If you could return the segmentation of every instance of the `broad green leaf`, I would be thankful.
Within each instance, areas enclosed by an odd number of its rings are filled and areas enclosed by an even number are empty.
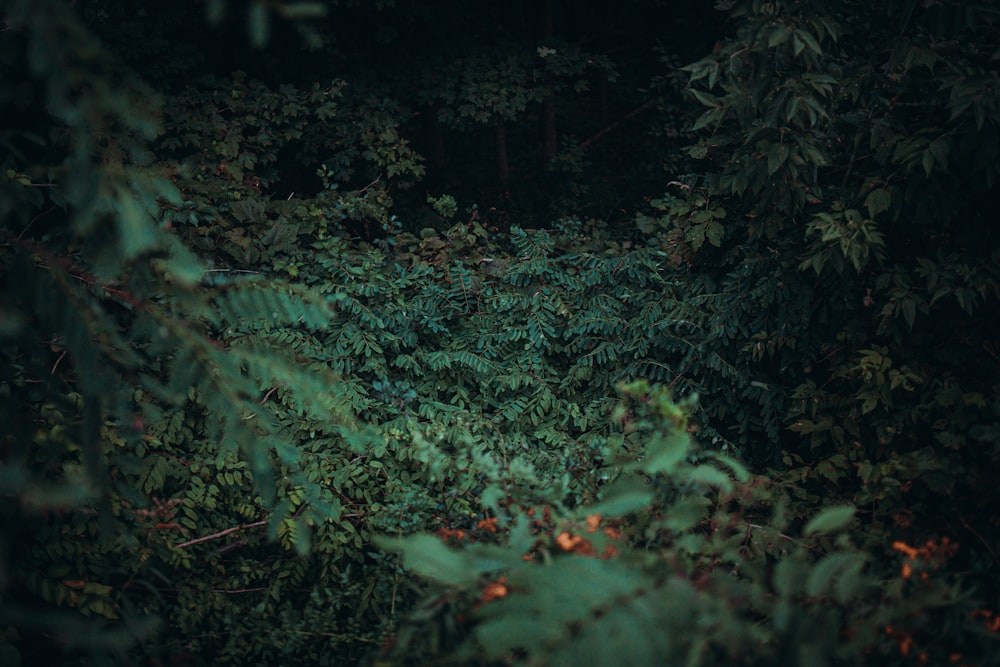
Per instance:
[[[647,473],[671,473],[679,463],[683,461],[690,449],[690,437],[684,432],[675,432],[665,436],[658,436],[651,440],[647,456],[642,465],[642,470]]]
[[[772,48],[784,43],[792,36],[792,31],[787,25],[781,25],[771,33],[768,39],[768,47]]]
[[[785,162],[789,155],[789,149],[786,144],[778,143],[773,143],[768,152],[768,175],[774,174]]]
[[[722,108],[712,108],[701,114],[691,127],[692,131],[697,131],[703,128],[716,123],[722,118],[726,110]],[[704,158],[704,153],[700,156]]]
[[[694,88],[689,88],[691,93],[703,106],[715,107],[719,106],[718,98],[710,93]]]
[[[817,40],[812,34],[805,30],[796,30],[794,35],[798,38],[816,55],[822,55],[822,50]]]
[[[928,149],[937,164],[943,169],[947,169],[948,156],[950,148],[949,142],[945,138],[940,138],[933,141],[929,144]]]
[[[835,506],[823,510],[808,522],[804,530],[804,535],[808,536],[817,533],[824,533],[837,531],[846,527],[852,520],[856,511],[854,507],[848,506]]]

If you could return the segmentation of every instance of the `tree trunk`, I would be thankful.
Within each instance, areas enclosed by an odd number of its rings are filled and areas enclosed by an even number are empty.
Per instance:
[[[546,92],[542,100],[543,108],[543,160],[546,165],[555,155],[557,148],[556,110],[554,84],[551,75],[547,75]],[[541,33],[543,41],[551,38],[553,34],[552,0],[543,0],[541,11]]]
[[[505,123],[498,119],[496,127],[496,156],[498,179],[501,192],[506,193],[509,187],[509,168],[507,152],[507,135]]]
[[[606,72],[600,71],[597,77],[597,87],[599,111],[602,120],[607,120],[609,115],[608,84]]]
[[[547,92],[543,100],[543,159],[546,164],[555,156],[557,148],[557,138],[556,119],[555,96],[551,82],[547,84]]]
[[[428,176],[436,179],[445,164],[445,154],[443,130],[439,117],[439,105],[435,104],[425,110],[423,115],[425,144],[427,153]]]

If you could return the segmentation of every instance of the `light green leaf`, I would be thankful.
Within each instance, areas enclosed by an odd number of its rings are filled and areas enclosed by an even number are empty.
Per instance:
[[[449,548],[438,537],[422,534],[400,539],[382,538],[375,537],[375,542],[380,548],[402,554],[404,565],[419,575],[444,585],[461,586],[469,586],[476,582],[481,573],[475,569],[462,552]]]
[[[299,556],[307,556],[311,549],[311,528],[302,516],[294,518],[295,528],[293,541],[293,545]]]
[[[185,287],[192,287],[201,282],[205,268],[198,257],[185,246],[168,236],[170,248],[169,261],[163,262],[162,266],[167,277],[174,282]]]
[[[250,6],[248,17],[251,40],[254,46],[261,49],[268,42],[270,27],[270,20],[267,9],[267,4],[262,0],[258,0]]]
[[[295,20],[320,18],[326,15],[326,7],[323,3],[317,2],[300,2],[292,4],[283,4],[276,7],[280,15],[287,19]]]
[[[852,553],[834,553],[826,556],[814,566],[806,581],[806,594],[813,597],[826,595],[845,572],[849,570],[859,570],[865,559],[864,554]]]
[[[728,475],[716,468],[706,465],[700,465],[690,472],[687,477],[687,481],[699,483],[718,488],[722,493],[729,493],[732,489],[732,481]]]
[[[750,478],[750,473],[743,464],[734,458],[718,452],[711,452],[709,455],[717,461],[730,469],[735,479],[739,482],[745,482]]]
[[[120,191],[115,203],[119,213],[118,224],[123,257],[127,260],[133,259],[149,249],[153,248],[156,242],[156,233],[152,223],[139,204],[128,191]]]
[[[817,533],[822,533],[833,532],[845,528],[852,520],[856,511],[854,507],[848,506],[835,506],[823,510],[809,521],[804,530],[804,535],[808,536]]]
[[[621,517],[637,510],[647,505],[652,498],[652,493],[648,485],[645,481],[634,476],[627,476],[613,483],[603,492],[601,501],[596,504],[586,508],[586,514],[598,514],[608,517]]]
[[[675,432],[665,437],[661,436],[655,438],[650,442],[648,455],[642,466],[643,471],[650,474],[661,472],[669,474],[686,456],[690,447],[690,437],[684,432]]]

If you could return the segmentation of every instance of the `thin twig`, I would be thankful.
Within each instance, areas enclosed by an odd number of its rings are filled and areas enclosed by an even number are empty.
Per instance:
[[[57,369],[64,357],[66,356],[67,352],[66,350],[63,350],[55,362],[50,372],[51,375],[55,375]]]
[[[256,592],[262,592],[268,589],[265,587],[256,587],[254,588],[239,589],[233,590],[218,589],[214,589],[211,591],[215,593],[228,594],[238,594]]]
[[[359,194],[364,193],[371,188],[380,182],[382,175],[380,174],[377,178],[370,183],[359,190]]]
[[[49,214],[57,208],[56,206],[52,206],[34,217],[17,236],[17,240],[20,240],[35,222],[44,216]]]
[[[993,559],[997,561],[997,554],[986,539],[967,522],[963,515],[959,515],[959,519],[965,528],[975,537],[980,541],[990,554]]]
[[[268,522],[265,520],[233,527],[232,527],[217,533],[193,539],[183,543],[176,545],[178,549],[183,549],[193,545],[221,538],[227,535],[243,530],[265,526]]]

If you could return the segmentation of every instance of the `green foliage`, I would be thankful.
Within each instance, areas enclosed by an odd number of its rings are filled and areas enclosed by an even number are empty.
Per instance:
[[[690,101],[669,98],[679,74],[632,63],[621,71],[635,97],[619,119],[593,124],[596,110],[567,119],[619,75],[609,59],[555,33],[533,41],[528,20],[519,41],[503,31],[515,22],[484,10],[354,3],[252,3],[239,30],[281,48],[286,18],[343,20],[341,51],[325,52],[337,66],[370,34],[359,29],[379,10],[386,33],[358,52],[373,60],[337,69],[303,50],[293,78],[255,50],[195,52],[136,42],[158,20],[183,27],[203,7],[135,10],[98,1],[5,2],[0,180],[0,657],[41,664],[996,664],[995,505],[1000,382],[996,380],[998,265],[989,222],[997,197],[996,21],[986,5],[724,2],[734,35],[684,71],[690,78]],[[417,145],[433,150],[435,130],[459,132],[470,156],[482,147],[476,137],[497,130],[490,148],[546,194],[559,222],[534,230],[511,211],[457,203],[478,201],[467,179],[414,188],[427,175]],[[495,19],[497,34],[421,51],[433,65],[415,84],[411,75],[381,76],[384,63],[408,62],[427,34]],[[557,109],[587,141],[568,133],[547,166],[525,167],[537,141],[534,122]],[[650,109],[657,119],[626,132],[649,143],[643,153],[590,149]],[[633,162],[624,173],[662,180],[658,199],[593,175]],[[614,222],[572,215],[597,206],[568,200],[617,188]],[[159,84],[156,93],[119,65],[95,33]],[[206,3],[209,19],[224,31],[227,3]],[[703,137],[680,158],[674,140]],[[307,29],[329,39],[330,24],[316,20]],[[411,143],[416,118],[429,136]]]
[[[674,403],[665,389],[638,382],[623,387],[626,399],[616,416],[627,448],[619,450],[613,474],[596,505],[564,509],[503,507],[495,524],[504,528],[492,539],[457,549],[428,536],[381,541],[384,547],[401,552],[405,565],[433,583],[420,609],[446,609],[464,620],[457,626],[439,622],[431,627],[422,610],[401,630],[386,662],[403,665],[421,661],[437,646],[458,643],[446,664],[751,664],[755,665],[887,663],[899,648],[879,638],[880,628],[891,628],[889,637],[906,637],[921,625],[916,616],[940,606],[961,604],[958,592],[930,582],[918,592],[904,590],[895,574],[878,567],[846,531],[853,523],[854,507],[829,507],[799,529],[786,513],[790,500],[778,485],[762,477],[753,477],[735,460],[696,447],[686,430],[694,402]]]

